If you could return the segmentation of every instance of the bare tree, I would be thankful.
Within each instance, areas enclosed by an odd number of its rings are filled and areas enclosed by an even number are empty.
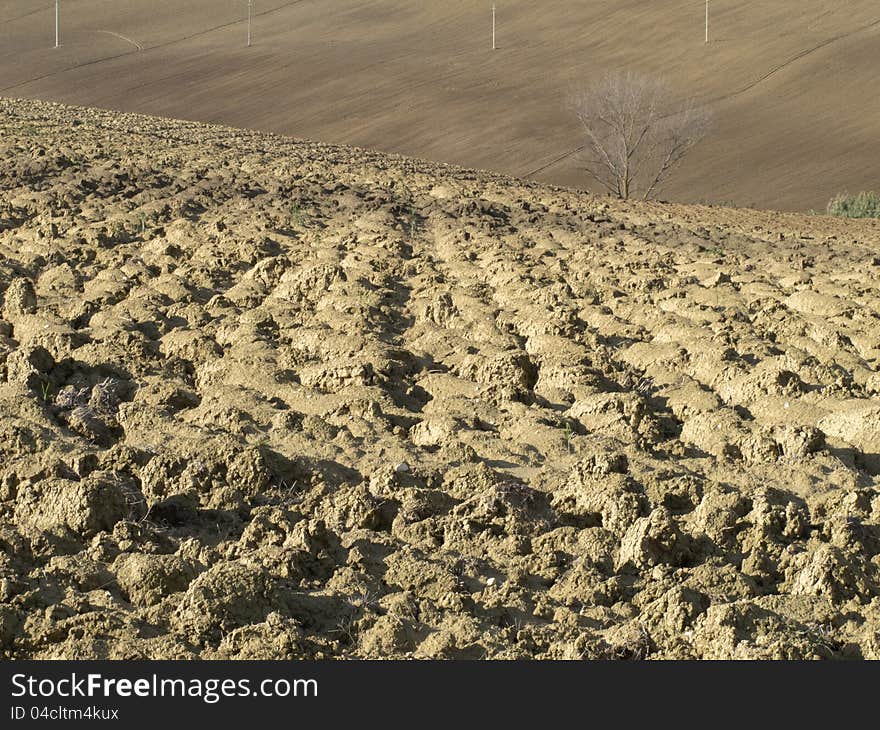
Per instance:
[[[584,128],[585,134],[584,154],[586,171],[610,193],[624,199],[640,194],[644,200],[652,197],[671,171],[694,145],[703,138],[708,128],[709,116],[707,112],[690,101],[674,105],[670,103],[671,92],[663,82],[630,72],[608,74],[585,92],[574,98],[574,109]]]

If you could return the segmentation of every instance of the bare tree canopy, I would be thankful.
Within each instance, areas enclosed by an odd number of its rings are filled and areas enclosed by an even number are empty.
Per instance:
[[[645,199],[653,197],[670,172],[705,134],[709,123],[709,114],[690,101],[672,104],[670,90],[662,81],[630,72],[609,74],[574,99],[574,109],[585,130],[584,158],[587,172],[610,193],[624,199],[640,195]]]

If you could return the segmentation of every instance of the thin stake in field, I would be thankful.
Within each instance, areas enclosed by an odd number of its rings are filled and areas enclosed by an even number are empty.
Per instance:
[[[705,13],[705,43],[708,44],[709,42],[709,0],[706,0]]]
[[[496,7],[493,3],[492,10],[492,50],[496,50]]]
[[[60,0],[55,0],[55,48],[59,48],[60,44]]]
[[[247,36],[247,47],[251,47],[252,43],[252,14],[253,0],[248,0],[248,13]]]

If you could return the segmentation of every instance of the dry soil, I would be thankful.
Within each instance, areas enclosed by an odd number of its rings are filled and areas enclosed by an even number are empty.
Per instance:
[[[880,658],[880,227],[875,223],[711,207],[612,204],[577,192],[432,163],[228,128],[8,99],[0,103],[0,653],[7,658],[380,657],[483,658]]]

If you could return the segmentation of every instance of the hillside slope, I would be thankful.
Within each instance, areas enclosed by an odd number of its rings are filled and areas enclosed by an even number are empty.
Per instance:
[[[777,658],[880,657],[880,404],[880,228],[875,224],[711,207],[611,205],[572,191],[408,159],[231,129],[23,101],[0,100],[0,647],[4,657],[150,657]]]
[[[469,0],[439,3],[381,0],[354,3],[337,0],[256,0],[253,48],[245,48],[245,0],[63,0],[61,49],[54,50],[52,3],[45,0],[0,0],[0,95],[28,97],[222,123],[395,152],[575,186],[587,184],[575,154],[581,134],[565,103],[570,91],[609,68],[626,67],[666,76],[680,97],[694,96],[710,105],[716,120],[712,134],[690,157],[665,194],[673,200],[720,202],[799,210],[822,209],[834,193],[877,187],[880,96],[872,93],[880,51],[880,12],[872,0],[804,0],[795,7],[787,0],[712,0],[711,44],[704,44],[702,0],[543,2],[509,0],[499,4],[498,51],[490,51],[490,2]]]

